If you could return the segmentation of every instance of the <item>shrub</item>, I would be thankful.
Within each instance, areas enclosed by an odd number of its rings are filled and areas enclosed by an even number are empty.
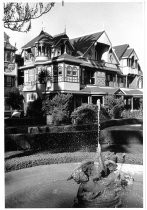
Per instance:
[[[6,103],[12,107],[12,109],[21,109],[22,107],[23,100],[24,98],[22,94],[21,96],[19,89],[15,87],[13,87],[10,91],[8,95],[8,98],[6,99]]]
[[[133,110],[135,111],[128,110],[124,110],[122,113],[122,118],[130,118],[143,119],[143,110],[141,109],[139,110]]]
[[[38,98],[34,101],[29,103],[27,109],[27,116],[32,117],[43,117],[43,113],[44,113],[42,109],[42,99],[40,98]]]
[[[87,104],[83,105],[75,109],[73,113],[72,111],[71,117],[72,119],[72,123],[76,125],[83,124],[87,124],[94,123],[97,119],[97,107],[96,105],[92,105]],[[101,107],[100,116],[100,122],[102,122],[106,120],[110,119],[110,118],[107,112],[104,107]]]
[[[69,119],[68,112],[67,112],[63,110],[57,109],[59,108],[54,108],[52,116],[53,118],[53,123],[54,125],[58,125],[65,124],[69,122]]]
[[[57,93],[59,94],[55,95],[53,99],[48,98],[45,100],[43,102],[42,110],[47,114],[52,114],[53,110],[56,108],[63,111],[69,112],[69,116],[70,114],[73,106],[72,99],[72,94],[67,94]]]
[[[120,99],[122,98],[117,98],[114,96],[108,95],[110,96],[106,96],[105,99],[105,108],[106,108],[108,112],[110,117],[116,119],[121,118],[121,114],[125,107],[124,100]]]

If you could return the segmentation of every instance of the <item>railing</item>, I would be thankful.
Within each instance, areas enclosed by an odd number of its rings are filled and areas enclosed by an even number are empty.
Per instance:
[[[34,63],[35,62],[35,58],[33,54],[31,53],[29,53],[26,57],[25,55],[24,61],[24,65],[30,65]]]
[[[124,75],[132,74],[137,75],[139,74],[137,73],[139,73],[137,68],[133,68],[126,66],[125,67],[121,67],[121,69]]]

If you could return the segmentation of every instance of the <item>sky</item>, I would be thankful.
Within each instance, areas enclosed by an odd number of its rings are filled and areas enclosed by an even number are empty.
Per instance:
[[[44,15],[38,19],[32,21],[32,27],[29,33],[14,32],[6,29],[4,30],[10,37],[10,42],[17,47],[19,52],[21,51],[21,47],[39,34],[42,29],[51,35],[55,35],[64,32],[66,27],[66,32],[69,38],[73,38],[105,30],[113,46],[118,45],[125,44],[129,44],[131,48],[134,48],[139,58],[141,66],[144,61],[144,12],[143,14],[144,6],[143,1],[119,2],[118,1],[114,2],[74,2],[64,1],[64,7],[61,2],[57,2],[50,12]]]

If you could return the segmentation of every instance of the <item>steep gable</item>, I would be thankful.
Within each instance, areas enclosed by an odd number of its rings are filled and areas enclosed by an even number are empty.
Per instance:
[[[17,48],[11,45],[9,41],[9,37],[10,38],[4,31],[4,41],[6,44],[5,43],[4,48],[8,50],[15,51],[17,50]]]
[[[70,39],[70,41],[75,49],[75,55],[77,52],[78,51],[83,54],[88,50],[90,46],[96,42],[104,32],[104,31],[96,33],[88,35],[87,35],[80,37],[72,39]]]
[[[128,44],[123,44],[125,45],[114,46],[113,48],[119,60],[121,60],[122,57],[126,51],[129,46]]]
[[[44,37],[51,39],[53,39],[53,37],[47,33],[43,31],[41,31],[39,35],[33,39],[21,48],[24,49],[25,49],[33,47],[35,45],[35,41],[36,42],[43,38]]]
[[[122,58],[130,58],[131,56],[135,56],[136,59],[138,59],[138,57],[134,49],[132,48],[128,48],[130,49],[127,49]]]

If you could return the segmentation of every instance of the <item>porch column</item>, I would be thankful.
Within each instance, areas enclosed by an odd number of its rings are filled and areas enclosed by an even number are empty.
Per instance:
[[[92,96],[88,96],[88,104],[92,104]]]
[[[118,80],[117,73],[115,77],[116,85],[114,85],[118,87]]]
[[[122,94],[121,99],[124,100],[124,96]]]
[[[49,56],[47,54],[47,47],[45,45],[45,56]]]
[[[131,99],[131,110],[133,110],[133,96]]]
[[[43,45],[41,43],[41,56],[42,54],[42,49]]]
[[[126,75],[126,89],[128,85],[128,77]]]
[[[106,97],[102,96],[102,104],[104,107],[105,103],[105,98]]]

